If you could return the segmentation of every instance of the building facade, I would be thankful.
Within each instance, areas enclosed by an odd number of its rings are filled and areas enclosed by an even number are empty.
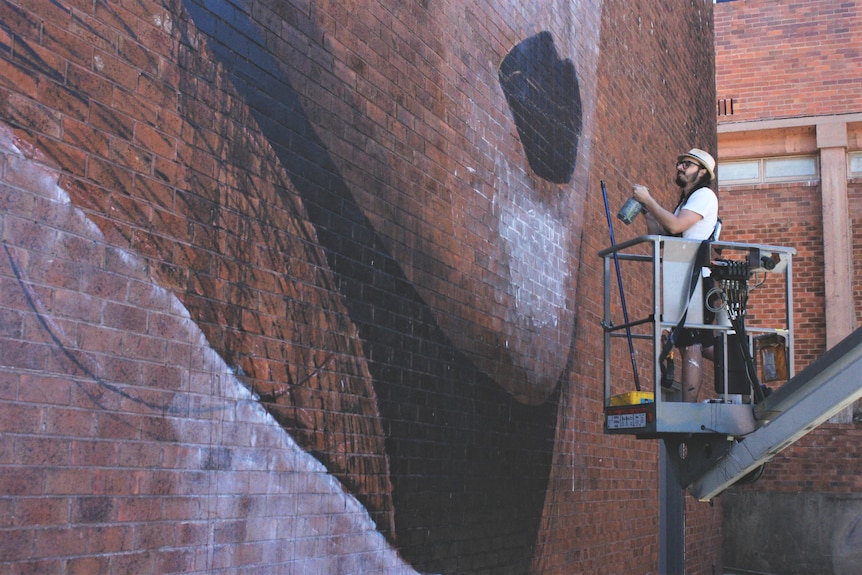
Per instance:
[[[862,240],[859,224],[862,215],[862,95],[859,70],[862,66],[862,5],[858,2],[807,1],[790,3],[746,0],[720,3],[715,6],[719,181],[726,239],[795,246],[794,270],[796,371],[802,369],[857,328],[862,308],[858,263]],[[832,419],[768,463],[760,481],[725,495],[725,565],[770,573],[859,573],[862,544],[853,534],[862,510],[859,499],[862,459],[857,405]]]

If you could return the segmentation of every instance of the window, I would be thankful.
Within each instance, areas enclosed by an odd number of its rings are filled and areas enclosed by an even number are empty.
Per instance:
[[[765,167],[764,178],[767,181],[784,180],[806,180],[818,177],[817,161],[817,157],[794,157],[792,158],[773,158],[764,160]]]
[[[789,181],[802,181],[815,179],[819,177],[817,156],[797,156],[793,157],[786,157],[766,158],[720,162],[718,166],[718,175],[719,183],[723,185],[750,184]],[[862,157],[860,157],[860,170],[862,170]]]
[[[853,152],[848,155],[848,163],[849,175],[852,177],[862,177],[862,152]]]
[[[718,163],[718,176],[720,183],[757,183],[761,181],[761,162],[758,160],[744,161],[722,162]]]

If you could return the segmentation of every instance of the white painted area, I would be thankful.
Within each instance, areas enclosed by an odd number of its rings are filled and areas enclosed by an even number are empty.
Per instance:
[[[238,379],[237,372],[213,350],[176,295],[150,281],[148,293],[140,289],[141,301],[128,301],[153,315],[168,314],[181,319],[182,332],[175,335],[175,344],[192,347],[188,365],[178,366],[188,374],[189,388],[172,393],[173,401],[158,411],[150,403],[170,394],[135,401],[142,388],[98,380],[104,371],[102,362],[122,353],[122,331],[90,323],[89,327],[111,332],[100,339],[108,349],[91,352],[63,328],[62,312],[36,294],[65,289],[46,281],[74,280],[43,274],[38,283],[28,276],[33,244],[49,250],[51,241],[61,241],[69,229],[91,241],[94,250],[114,249],[81,210],[69,203],[68,196],[58,185],[57,172],[23,155],[7,126],[0,125],[0,154],[28,164],[26,173],[34,175],[23,192],[53,200],[44,221],[32,222],[32,214],[15,214],[16,203],[0,214],[0,232],[4,232],[1,256],[18,271],[17,283],[31,299],[33,311],[45,320],[45,341],[70,352],[75,359],[74,373],[41,373],[32,385],[49,385],[51,375],[82,382],[82,389],[94,390],[94,418],[123,420],[129,413],[159,420],[173,433],[170,441],[147,437],[143,429],[137,445],[154,444],[157,453],[162,440],[184,455],[165,463],[165,468],[130,467],[128,471],[136,476],[135,489],[150,482],[150,472],[164,478],[185,475],[196,478],[186,483],[160,486],[164,516],[153,519],[153,525],[202,525],[206,528],[191,528],[172,550],[193,549],[194,572],[241,567],[247,571],[256,566],[240,551],[239,545],[252,545],[261,551],[257,569],[306,574],[359,573],[374,575],[416,575],[416,571],[404,562],[376,528],[366,510],[319,461],[302,450]],[[137,283],[146,282],[143,263],[137,255],[120,250],[122,267],[114,263],[111,271]],[[11,237],[4,226],[9,217],[31,222],[27,237]],[[70,537],[84,541],[99,534],[89,524],[64,525]],[[239,540],[219,540],[215,534],[240,522]],[[186,516],[171,508],[172,497],[179,501],[196,500]],[[131,539],[125,552],[157,551]],[[102,298],[101,294],[76,293],[82,303]],[[202,465],[202,460],[217,454],[213,466]],[[0,466],[0,473],[15,473],[15,468]],[[118,497],[137,497],[138,493],[112,493]],[[237,441],[236,434],[249,439],[245,445]],[[80,555],[88,555],[87,545],[80,545]],[[144,530],[147,518],[135,521]],[[246,509],[236,502],[249,501]],[[149,326],[140,326],[143,334]]]
[[[510,197],[499,194],[494,196],[495,213],[499,213],[499,232],[507,258],[512,288],[515,296],[515,308],[514,321],[522,328],[533,330],[557,325],[561,311],[565,307],[567,286],[569,279],[569,258],[564,248],[567,244],[568,228],[552,214],[550,209],[541,203],[534,203],[522,193]]]

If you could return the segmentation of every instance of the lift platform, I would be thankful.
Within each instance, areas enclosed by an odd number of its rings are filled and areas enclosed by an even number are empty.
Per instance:
[[[604,432],[662,440],[680,485],[698,499],[707,502],[732,485],[755,479],[770,458],[862,396],[862,378],[854,377],[862,367],[862,330],[856,332],[798,375],[794,376],[792,293],[792,247],[711,241],[707,259],[698,253],[701,242],[651,234],[618,244],[598,253],[604,260]],[[664,341],[681,322],[689,328],[712,329],[717,337],[713,391],[700,403],[684,403],[679,400],[679,384],[666,376],[668,364],[662,353]],[[630,285],[649,285],[648,291],[625,294],[621,275],[633,280]],[[712,277],[708,304],[701,288],[705,273]],[[618,295],[612,288],[612,262],[617,275]],[[712,324],[704,320],[709,311],[716,314]],[[636,302],[630,314],[625,302]],[[641,385],[641,376],[646,376],[646,385]],[[712,363],[704,360],[704,370]],[[613,321],[622,314],[624,321]],[[629,355],[631,367],[624,360]]]

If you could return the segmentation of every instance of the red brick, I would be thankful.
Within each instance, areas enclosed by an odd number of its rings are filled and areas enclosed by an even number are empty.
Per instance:
[[[176,137],[165,133],[152,126],[140,122],[135,125],[135,142],[147,150],[168,160],[172,160],[176,159],[177,145],[177,141]]]
[[[91,493],[93,470],[82,468],[49,468],[44,471],[44,493],[58,495],[87,494]]]
[[[117,521],[122,522],[128,522],[133,521],[137,522],[154,521],[160,519],[160,508],[161,504],[158,498],[146,497],[118,497],[116,500],[116,507]]]
[[[81,557],[69,559],[65,563],[65,573],[68,575],[89,575],[106,573],[110,572],[109,559],[107,556],[99,556],[97,557]]]
[[[112,571],[119,573],[156,573],[156,551],[145,551],[119,555],[116,555],[111,559]]]
[[[137,81],[138,72],[133,65],[120,59],[111,53],[101,51],[97,49],[94,54],[92,67],[98,75],[115,84],[121,89],[128,91],[134,91]]]
[[[39,432],[43,424],[43,408],[31,405],[27,405],[18,403],[8,403],[2,402],[0,405],[0,433],[6,433],[10,434],[15,433],[30,434]]]
[[[141,435],[140,420],[138,416],[132,414],[100,413],[98,418],[97,429],[97,437],[106,440],[111,440],[120,442],[125,441],[136,441],[141,439]],[[122,404],[122,397],[120,401]]]
[[[88,553],[95,554],[103,554],[110,559],[111,554],[116,554],[129,551],[134,549],[134,527],[129,524],[114,524],[88,526],[81,530],[86,533],[88,544],[86,549]]]
[[[71,89],[76,90],[86,95],[91,102],[97,102],[106,103],[111,101],[114,88],[112,82],[92,70],[90,66],[86,67],[76,66],[71,64],[67,66],[66,75],[66,85]]]
[[[85,492],[86,494],[103,495],[129,494],[135,492],[136,476],[128,469],[116,468],[114,469],[97,469],[92,472],[92,476]]]
[[[65,527],[39,529],[36,533],[36,544],[34,552],[35,556],[40,557],[69,557],[81,554],[81,551],[86,548],[86,541],[84,535],[80,530]]]
[[[70,446],[67,440],[60,438],[47,438],[32,436],[19,436],[16,440],[17,459],[21,465],[38,467],[42,466],[49,467],[70,465]]]
[[[73,292],[65,290],[57,290],[54,295],[54,304],[57,315],[70,319],[74,319],[90,323],[98,322],[101,317],[101,302],[95,299],[88,297],[82,297],[80,293]],[[82,251],[87,248],[86,244],[82,241],[80,244]],[[69,254],[73,257],[77,255],[86,256],[89,254],[80,253],[76,254]]]
[[[44,369],[46,365],[48,355],[53,352],[53,346],[32,343],[24,341],[8,341],[8,339],[0,349],[0,365],[9,368],[38,371]]]
[[[58,497],[40,498],[19,498],[16,504],[15,513],[15,522],[18,527],[35,525],[39,526],[62,525],[67,524],[70,519],[69,513],[70,503],[67,498]]]
[[[169,161],[157,156],[155,160],[153,177],[173,187],[184,186],[188,184],[189,175],[187,167],[175,161]]]
[[[144,101],[159,108],[176,109],[178,105],[179,94],[175,87],[165,83],[156,77],[145,75],[140,75],[136,92]],[[155,69],[152,74],[157,74],[159,70]],[[158,61],[156,58],[156,65]]]
[[[24,190],[28,190],[36,183],[44,182],[46,179],[56,181],[59,174],[44,166],[30,160],[17,156],[6,156],[6,168],[4,174],[4,181],[9,184],[20,188]]]
[[[2,309],[0,312],[0,340],[8,338],[11,339],[20,339],[22,335],[22,320],[21,313],[15,310],[7,309]]]
[[[194,572],[196,564],[199,559],[198,554],[193,550],[180,549],[174,550],[169,548],[159,549],[157,560],[157,573],[187,573]]]
[[[0,474],[0,486],[3,486],[2,492],[10,496],[34,496],[42,494],[43,486],[43,472],[37,468],[24,466],[17,466],[13,467],[4,467],[4,474]],[[15,437],[10,437],[9,444],[15,441]],[[20,459],[19,455],[16,459]]]
[[[67,31],[70,20],[67,16],[61,24],[62,27],[57,27],[49,22],[45,23],[40,37],[41,45],[57,57],[61,58],[65,61],[86,67],[90,65],[93,51],[92,46],[87,40]]]
[[[32,529],[3,529],[0,533],[0,556],[5,564],[32,558],[34,551],[34,544],[36,536],[36,531]]]
[[[73,465],[84,467],[112,467],[117,465],[119,447],[116,442],[110,441],[74,441],[71,446],[71,455]],[[87,431],[92,432],[94,427],[92,420],[92,416],[88,416],[82,423],[82,427]],[[75,429],[69,429],[68,433],[73,436]]]
[[[129,143],[115,138],[111,143],[107,160],[137,173],[148,175],[152,173],[153,160],[152,154]]]
[[[23,95],[37,97],[38,87],[37,76],[30,71],[6,60],[0,61],[0,86],[12,88],[19,92]],[[4,113],[4,117],[12,117],[18,112],[15,108],[20,99],[13,91],[3,90],[0,100],[0,104]]]
[[[43,151],[45,155],[53,163],[60,165],[67,165],[74,166],[69,173],[78,176],[83,175],[86,163],[86,153],[79,148],[51,138],[37,138],[40,147]]]

